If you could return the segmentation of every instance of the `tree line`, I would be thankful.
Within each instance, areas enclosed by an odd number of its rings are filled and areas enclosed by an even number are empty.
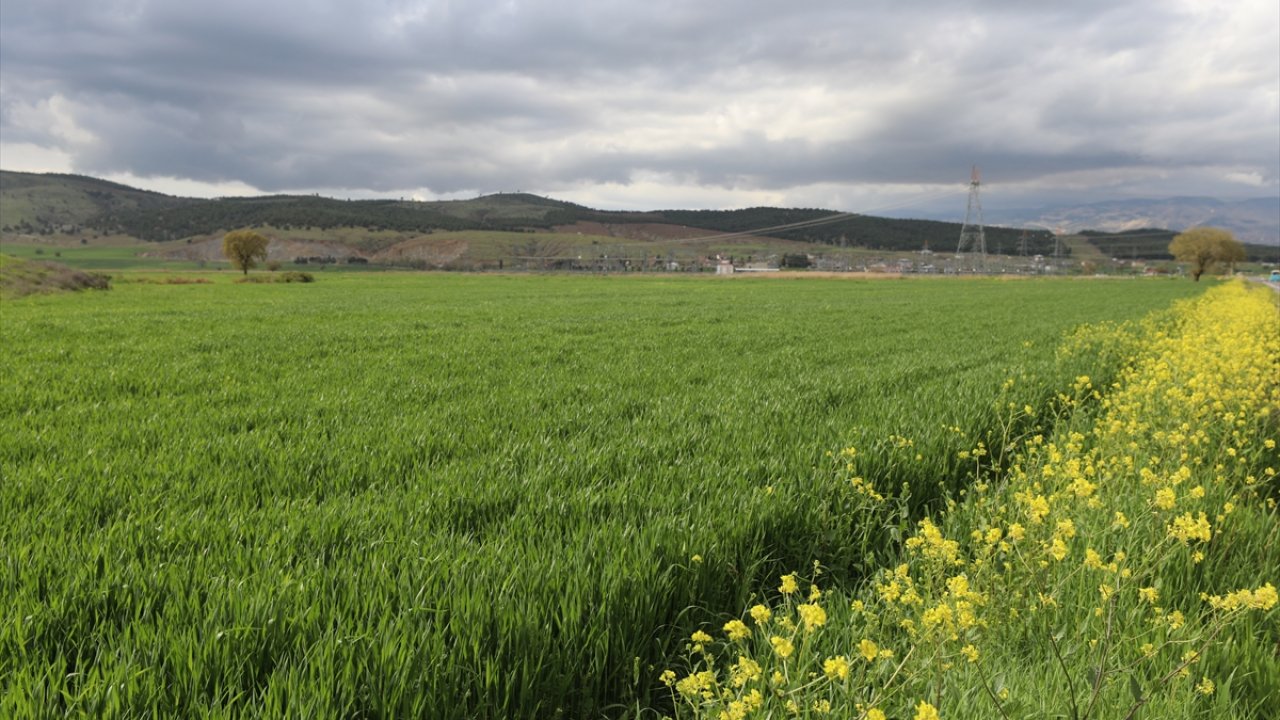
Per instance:
[[[275,196],[198,201],[161,209],[109,210],[87,223],[105,232],[120,233],[156,242],[224,232],[231,228],[270,226],[283,229],[302,228],[361,228],[374,231],[418,232],[476,230],[520,231],[543,230],[584,221],[612,224],[665,223],[706,230],[708,234],[742,232],[819,219],[837,214],[832,210],[759,207],[736,210],[662,210],[647,212],[602,211],[527,195],[488,196],[474,201],[416,203],[393,200],[348,201],[308,196]],[[818,225],[763,233],[771,237],[842,247],[856,247],[889,251],[918,251],[927,248],[939,253],[954,252],[962,224],[851,215],[842,219]],[[988,252],[1050,254],[1054,251],[1053,234],[1042,230],[1024,231],[1010,228],[988,227],[986,231]]]

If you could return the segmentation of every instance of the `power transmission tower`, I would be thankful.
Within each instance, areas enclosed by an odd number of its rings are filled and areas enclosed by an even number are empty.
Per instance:
[[[965,220],[961,230],[957,254],[957,258],[967,251],[977,253],[979,266],[985,265],[986,248],[980,197],[980,173],[975,164],[971,171],[971,179]]]
[[[1019,241],[1019,255],[1025,257],[1028,253],[1028,239],[1029,241],[1028,231],[1024,229],[1021,234]]]

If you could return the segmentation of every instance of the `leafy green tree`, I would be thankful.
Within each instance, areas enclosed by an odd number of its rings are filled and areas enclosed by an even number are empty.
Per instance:
[[[266,260],[268,239],[260,234],[251,230],[236,230],[226,234],[223,239],[223,253],[231,262],[234,267],[242,270],[245,275],[260,260]]]
[[[1175,236],[1169,246],[1169,251],[1177,261],[1189,263],[1193,279],[1198,282],[1202,274],[1220,262],[1230,264],[1246,260],[1244,246],[1227,230],[1210,227],[1195,227]]]

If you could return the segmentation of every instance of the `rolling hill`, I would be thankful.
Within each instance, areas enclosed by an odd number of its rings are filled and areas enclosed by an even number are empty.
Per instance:
[[[219,256],[215,241],[232,228],[257,227],[273,236],[272,257],[353,257],[368,261],[428,266],[485,267],[502,264],[498,259],[537,260],[536,267],[574,266],[585,258],[625,258],[651,268],[655,262],[721,254],[755,258],[854,252],[951,252],[959,239],[960,224],[935,220],[875,217],[815,208],[756,207],[736,210],[656,210],[644,212],[605,211],[526,193],[502,193],[456,201],[342,200],[311,195],[280,195],[207,199],[179,198],[86,176],[0,171],[0,232],[10,239],[26,236],[120,236],[159,245],[151,254],[207,261]],[[1234,230],[1245,243],[1251,261],[1280,261],[1280,240],[1270,238],[1280,201],[1262,199],[1231,204],[1206,198],[1174,198],[1161,201],[1120,201],[1040,212],[1032,221],[1015,212],[1006,219],[1072,231],[1101,256],[1135,260],[1168,260],[1167,246],[1174,233],[1190,225],[1212,223]],[[1055,249],[1051,231],[986,227],[988,251],[1006,254],[1050,255]],[[1066,242],[1067,252],[1082,245]]]
[[[176,198],[82,176],[0,171],[0,232],[24,235],[93,233],[126,236],[153,243],[174,242],[199,243],[241,226],[267,228],[296,240],[349,245],[368,258],[397,243],[411,241],[421,246],[420,236],[444,233],[487,233],[486,242],[493,243],[493,233],[506,233],[507,255],[531,243],[517,234],[548,233],[563,236],[536,251],[550,258],[561,245],[577,245],[575,238],[591,235],[593,245],[656,243],[654,248],[631,251],[642,256],[686,254],[694,247],[775,255],[836,248],[894,252],[917,251],[928,248],[943,252],[955,247],[960,231],[959,223],[853,215],[824,209],[751,208],[739,210],[657,210],[649,212],[604,211],[525,193],[505,193],[458,201],[350,200],[290,195],[210,199]],[[1024,231],[988,227],[988,247],[1017,248]],[[1027,232],[1028,254],[1052,253],[1053,237],[1047,230]]]
[[[101,218],[120,213],[143,212],[159,212],[197,203],[202,201],[174,197],[85,176],[65,174],[40,174],[0,171],[0,231],[46,234],[57,232],[78,233],[89,227]]]

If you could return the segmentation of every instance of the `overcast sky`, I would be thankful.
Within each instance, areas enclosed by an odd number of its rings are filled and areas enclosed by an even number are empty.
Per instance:
[[[517,189],[610,209],[782,205],[870,212],[900,207],[962,207],[971,164],[982,166],[984,205],[997,208],[1130,197],[1206,195],[1230,199],[1280,196],[1280,4],[1273,0],[749,0],[362,0],[0,0],[0,166],[12,170],[78,172],[184,196],[309,192],[340,197],[460,197]]]

